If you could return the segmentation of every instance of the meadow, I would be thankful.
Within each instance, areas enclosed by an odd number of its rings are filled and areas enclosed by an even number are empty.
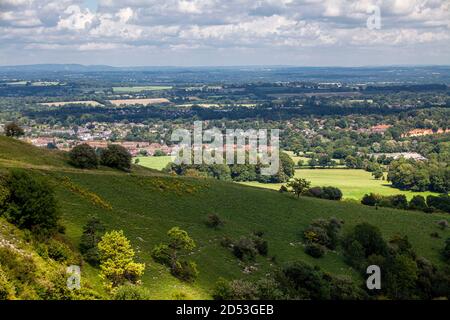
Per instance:
[[[139,159],[139,165],[146,167],[151,169],[160,170],[164,169],[168,163],[172,162],[172,157],[170,156],[163,156],[155,157],[151,156],[153,157],[139,157],[133,158],[133,162],[137,159]]]
[[[372,177],[370,172],[360,169],[297,169],[295,172],[295,178],[302,178],[306,179],[312,183],[312,186],[331,186],[338,187],[343,193],[344,199],[354,199],[359,200],[366,194],[371,192],[380,194],[385,196],[399,194],[405,194],[409,200],[415,195],[421,195],[425,197],[435,193],[429,192],[421,192],[403,191],[392,187],[390,183],[385,180],[377,180]],[[275,190],[279,190],[282,184],[278,183],[270,184],[255,182],[242,182],[242,184],[257,187]]]
[[[333,274],[348,275],[358,281],[362,281],[359,275],[345,263],[341,251],[329,252],[321,259],[314,259],[304,253],[301,232],[315,219],[335,216],[344,221],[344,233],[360,222],[368,222],[379,227],[386,240],[396,234],[407,235],[418,255],[423,256],[439,265],[443,264],[439,256],[445,240],[450,234],[450,230],[440,230],[436,222],[442,219],[450,220],[447,214],[427,214],[420,212],[368,207],[353,203],[332,201],[303,197],[298,198],[270,190],[251,187],[211,179],[169,176],[140,166],[133,166],[131,174],[102,167],[96,170],[79,170],[68,165],[64,153],[37,148],[22,142],[0,137],[0,172],[12,167],[21,167],[47,177],[56,190],[67,240],[76,248],[79,243],[83,228],[90,216],[96,214],[109,230],[122,229],[136,250],[137,260],[146,264],[146,271],[142,280],[154,299],[170,299],[181,293],[190,299],[211,298],[211,291],[219,277],[230,279],[254,279],[262,277],[273,269],[273,265],[282,265],[293,260],[302,260],[320,267]],[[176,225],[187,231],[197,244],[196,250],[188,257],[197,263],[200,274],[195,284],[184,283],[171,276],[167,269],[153,261],[150,255],[154,245],[167,240],[166,232]],[[259,257],[251,264],[256,270],[249,274],[243,272],[244,265],[219,243],[225,237],[238,239],[255,231],[262,231],[269,244],[269,257]],[[96,288],[102,288],[97,268],[85,264],[82,269],[84,280]],[[209,213],[217,213],[226,223],[220,230],[209,229],[204,222]],[[75,192],[67,185],[76,186],[84,193]],[[92,200],[99,197],[106,206]],[[439,238],[429,235],[437,232]],[[60,181],[70,181],[69,185]]]
[[[385,196],[399,194],[405,194],[409,200],[415,195],[421,195],[425,197],[431,194],[436,194],[431,192],[421,192],[403,191],[392,187],[388,181],[384,180],[377,180],[372,177],[371,173],[361,169],[297,169],[294,176],[298,178],[303,178],[311,181],[312,186],[331,186],[338,187],[343,193],[344,199],[352,199],[359,200],[367,193],[374,192]],[[156,170],[162,170],[171,160],[171,156],[166,157],[139,157],[140,160],[139,165]],[[279,190],[282,185],[281,183],[242,182],[239,184],[256,187],[274,190]],[[288,152],[296,164],[300,159],[305,160],[308,158],[296,156]]]

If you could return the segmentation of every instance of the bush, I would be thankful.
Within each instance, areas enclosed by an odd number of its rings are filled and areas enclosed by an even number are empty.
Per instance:
[[[121,170],[128,171],[131,167],[131,162],[132,158],[129,152],[123,146],[111,144],[107,148],[102,150],[100,154],[100,160],[101,164],[112,168],[116,168]]]
[[[38,234],[44,235],[48,235],[56,232],[58,227],[59,211],[53,189],[44,178],[29,174],[22,170],[13,170],[6,178],[6,186],[10,192],[5,202],[5,215],[8,220],[20,228],[28,229]]]
[[[283,268],[279,277],[283,287],[290,293],[290,295],[298,299],[326,300],[330,298],[330,284],[324,278],[323,274],[319,268],[313,267],[301,261],[297,261],[288,265]]]
[[[19,137],[23,135],[24,135],[24,131],[16,122],[13,122],[6,124],[4,130],[6,136],[11,137]]]
[[[60,262],[68,260],[72,255],[72,253],[70,249],[64,244],[60,242],[53,239],[52,239],[47,243],[48,251],[47,249],[48,257],[56,261],[60,261]]]
[[[100,262],[101,276],[103,279],[108,281],[108,286],[115,287],[128,282],[136,283],[145,270],[145,264],[138,263],[134,262],[135,253],[131,246],[130,241],[124,236],[123,231],[112,231],[104,234],[98,244],[98,247],[100,255]]]
[[[322,219],[317,219],[312,222],[303,233],[303,236],[308,245],[314,243],[323,246],[332,250],[337,246],[339,239],[339,233],[343,222],[333,217],[328,220]]]
[[[0,301],[3,300],[10,300],[14,298],[15,290],[14,286],[13,285],[8,279],[7,275],[6,274],[3,270],[0,264]]]
[[[427,198],[427,203],[428,207],[432,207],[445,212],[450,213],[450,196],[445,194],[441,194],[443,195],[435,196],[429,195]]]
[[[125,284],[116,288],[114,291],[114,300],[150,300],[150,295],[148,291],[144,288],[138,285],[129,284]]]
[[[284,185],[282,185],[279,190],[280,193],[285,193],[289,191],[287,187]]]
[[[247,259],[250,260],[254,260],[256,256],[257,252],[254,242],[250,239],[246,237],[242,237],[235,243],[234,244],[233,249],[233,253],[238,259],[243,260]]]
[[[171,267],[172,258],[173,253],[169,246],[165,244],[160,244],[155,246],[151,254],[151,255],[155,262]]]
[[[437,222],[438,226],[443,230],[447,229],[449,226],[449,224],[447,220],[441,220]]]
[[[176,261],[172,267],[171,270],[172,275],[173,275],[179,279],[188,282],[193,282],[198,276],[199,272],[198,272],[196,263],[192,261],[188,261],[182,260],[184,261]]]
[[[426,201],[424,197],[419,195],[416,195],[415,197],[414,195],[409,204],[409,209],[412,210],[417,210],[424,211],[428,208],[427,207]]]
[[[255,248],[260,255],[263,256],[267,256],[268,252],[268,242],[262,238],[263,234],[264,233],[254,233],[253,241],[254,243]]]
[[[341,190],[338,188],[330,186],[328,186],[322,188],[323,192],[321,198],[338,201],[341,200],[343,195]]]
[[[362,267],[361,263],[370,256],[373,255],[386,256],[388,247],[385,241],[382,237],[380,230],[376,227],[367,223],[362,223],[355,226],[344,238],[342,243],[345,257],[351,265],[358,268]]]
[[[69,153],[70,163],[74,166],[78,168],[84,169],[88,169],[97,168],[98,164],[98,159],[97,155],[95,151],[92,147],[87,144],[81,144],[74,147]]]
[[[304,194],[307,196],[315,197],[317,198],[321,198],[323,193],[323,189],[320,187],[311,187],[313,188],[309,188],[307,192]]]
[[[371,206],[377,206],[381,199],[381,196],[373,193],[369,193],[371,194],[365,194],[360,202],[364,205]]]
[[[389,197],[390,202],[392,207],[399,209],[407,209],[408,205],[408,202],[406,196],[402,194],[398,194],[400,195],[394,195]]]
[[[100,257],[98,249],[98,244],[105,229],[103,225],[100,220],[96,217],[91,217],[83,228],[83,233],[81,237],[80,242],[79,248],[85,260],[93,265],[98,265]]]
[[[214,214],[210,214],[207,216],[206,225],[211,228],[217,229],[222,226],[224,225],[224,223],[220,217],[216,214],[212,213]]]
[[[321,245],[316,243],[312,243],[305,246],[305,253],[315,258],[319,258],[323,256],[325,253],[325,248]]]

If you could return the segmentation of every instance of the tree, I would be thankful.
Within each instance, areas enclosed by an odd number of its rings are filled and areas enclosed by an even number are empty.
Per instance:
[[[70,163],[74,166],[83,169],[88,169],[97,168],[98,164],[98,159],[97,155],[95,151],[92,147],[87,144],[81,144],[74,147],[69,153]]]
[[[98,244],[105,229],[103,225],[100,220],[96,217],[91,217],[83,228],[83,233],[81,237],[79,246],[80,250],[86,261],[94,265],[98,264],[100,257],[98,248]]]
[[[372,172],[372,176],[375,177],[373,178],[378,180],[381,179],[384,175],[384,174],[381,168],[379,168]]]
[[[311,183],[311,182],[305,179],[301,178],[294,178],[292,181],[288,182],[287,187],[291,188],[291,192],[295,194],[298,197],[306,190],[310,187]]]
[[[198,275],[197,267],[195,263],[191,261],[181,260],[179,258],[179,252],[191,252],[196,246],[194,240],[189,236],[187,232],[178,227],[174,227],[168,231],[169,243],[167,244],[162,243],[154,247],[151,255],[154,260],[169,267],[172,275],[184,281],[190,282],[195,280]]]
[[[100,160],[101,164],[110,167],[115,168],[126,171],[131,168],[131,160],[132,158],[129,152],[123,147],[119,145],[111,144],[107,148],[102,150],[100,156]]]
[[[361,202],[363,205],[372,206],[378,205],[381,199],[381,196],[377,194],[371,193],[369,194],[365,194],[362,199]]]
[[[136,283],[145,271],[145,264],[138,263],[134,262],[135,253],[129,241],[124,235],[122,230],[118,231],[113,230],[113,231],[105,233],[98,244],[99,254],[100,252],[100,261],[101,277],[108,282],[108,287],[116,287],[127,282]]]
[[[361,258],[366,259],[372,255],[386,256],[388,247],[385,241],[382,237],[380,230],[376,227],[367,223],[362,223],[355,226],[343,239],[343,244],[344,254],[349,262],[354,266],[360,268]],[[355,250],[358,246],[361,249]],[[363,256],[361,257],[361,252]]]
[[[13,122],[6,124],[4,130],[6,136],[11,137],[19,137],[23,135],[24,135],[24,131],[16,122]]]
[[[59,212],[53,189],[44,178],[36,175],[32,175],[22,170],[14,170],[6,177],[5,185],[8,190],[8,194],[4,202],[4,213],[7,219],[12,223],[16,225],[20,228],[26,228],[38,234],[49,235],[57,231]]]
[[[170,247],[175,250],[184,250],[188,251],[193,250],[196,246],[196,245],[193,239],[189,237],[188,233],[178,227],[174,227],[168,231],[168,235],[170,239],[169,243],[169,247]]]
[[[412,210],[419,210],[423,211],[427,209],[427,206],[426,201],[424,197],[419,195],[414,195],[409,204],[409,209]]]

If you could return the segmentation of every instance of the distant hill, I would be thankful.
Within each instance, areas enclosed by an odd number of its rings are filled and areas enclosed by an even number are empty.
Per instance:
[[[368,222],[379,227],[386,239],[396,234],[407,235],[417,254],[440,265],[439,250],[444,246],[444,239],[450,236],[450,230],[440,230],[435,222],[442,219],[450,220],[449,215],[424,213],[381,208],[376,209],[349,202],[337,202],[304,197],[298,199],[286,194],[209,179],[170,176],[134,165],[131,174],[105,168],[94,170],[78,170],[66,164],[64,153],[42,149],[0,136],[0,173],[14,167],[23,168],[35,174],[46,176],[55,187],[63,217],[63,223],[66,228],[66,236],[74,248],[78,246],[83,226],[90,215],[96,214],[109,229],[122,229],[137,250],[138,260],[146,263],[147,267],[143,282],[155,299],[169,299],[182,292],[189,298],[210,298],[211,290],[220,276],[229,279],[243,278],[252,279],[263,276],[276,266],[290,261],[303,260],[333,274],[349,275],[358,281],[362,281],[359,275],[346,264],[340,251],[328,252],[322,259],[315,259],[305,254],[300,233],[315,219],[335,216],[345,221],[344,232],[360,222]],[[198,246],[189,258],[197,262],[200,273],[198,280],[193,284],[183,283],[171,276],[167,269],[156,263],[150,257],[151,250],[157,244],[166,240],[166,232],[175,225],[187,230]],[[269,244],[269,258],[258,257],[253,266],[256,270],[250,274],[244,273],[242,263],[220,244],[224,237],[235,239],[255,231],[262,231]],[[207,215],[215,212],[227,222],[221,230],[207,228],[204,222]],[[85,264],[82,269],[84,280],[95,288],[99,283],[98,270]],[[109,209],[91,200],[96,196],[113,208]],[[61,181],[68,181],[84,192],[75,192]],[[431,237],[430,233],[438,233],[441,238]]]

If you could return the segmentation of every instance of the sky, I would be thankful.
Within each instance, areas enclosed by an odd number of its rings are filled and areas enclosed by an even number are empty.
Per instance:
[[[450,65],[450,0],[253,0],[0,0],[0,65],[59,63],[102,64],[116,66],[228,66],[251,65],[340,66],[364,66],[413,64],[428,65]]]

